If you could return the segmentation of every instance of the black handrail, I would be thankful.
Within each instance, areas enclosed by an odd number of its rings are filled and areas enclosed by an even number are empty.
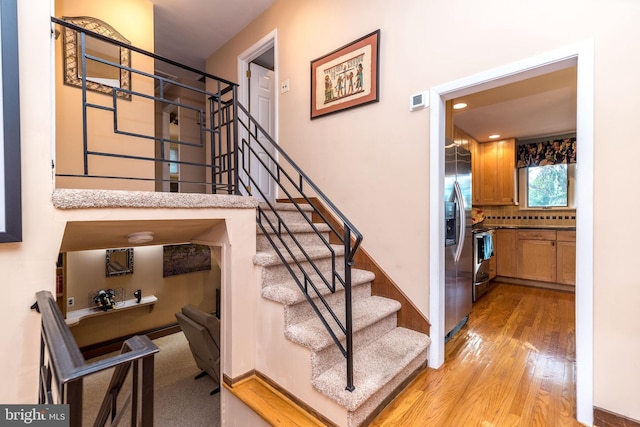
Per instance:
[[[225,84],[231,87],[237,86],[237,84],[227,80],[198,69],[182,64],[170,59],[145,50],[98,33],[92,31],[59,18],[51,17],[51,22],[66,27],[79,33],[83,33],[107,43],[116,45],[123,48],[139,53],[152,58],[174,66],[180,68]],[[231,89],[226,90],[230,91]]]
[[[254,194],[266,201],[258,207],[257,220],[261,229],[287,268],[347,361],[347,390],[353,391],[353,338],[351,280],[351,270],[354,264],[354,257],[364,237],[357,229],[323,192],[273,139],[242,105],[238,105],[239,114],[237,121],[243,130],[242,137],[238,150],[243,159],[241,170],[245,173],[237,174],[240,185],[249,194]],[[331,255],[332,262],[331,277],[326,277],[280,215],[275,205],[269,201],[252,174],[255,167],[270,176],[288,202],[293,204]],[[342,244],[345,259],[344,272],[339,272],[336,264],[336,250],[323,236],[315,222],[305,214],[298,199],[302,199],[313,208],[313,212],[326,225]],[[342,322],[323,296],[319,288],[323,283],[333,294],[336,290],[336,279],[345,288],[345,322]],[[329,218],[313,204],[304,186],[309,187],[313,193],[343,226],[344,234],[340,233]],[[340,342],[329,323],[330,319],[345,335],[345,346]],[[312,299],[317,297],[330,316],[328,321]],[[269,230],[277,236],[279,245],[275,244],[269,234]],[[265,214],[268,210],[276,219],[276,224]],[[284,235],[293,242],[293,247],[285,240]],[[278,153],[278,159],[271,153],[271,149]],[[315,277],[320,278],[320,283],[315,283]],[[295,264],[295,269],[291,267],[290,263]],[[314,295],[310,295],[310,286]],[[256,151],[260,149],[260,157]],[[292,173],[297,175],[294,180]],[[267,156],[266,162],[262,157]]]
[[[96,426],[104,426],[110,415],[112,420],[119,416],[115,403],[117,395],[125,381],[128,370],[133,367],[135,373],[142,369],[142,378],[132,390],[134,400],[140,399],[140,405],[131,405],[132,426],[153,426],[153,377],[154,355],[160,350],[147,336],[135,336],[125,341],[122,349],[122,353],[96,362],[86,363],[62,315],[52,294],[47,291],[36,292],[36,302],[32,307],[41,314],[41,334],[40,367],[38,400],[39,404],[69,404],[70,414],[70,426],[82,426],[83,402],[83,378],[109,368],[116,368],[101,408],[96,418]]]

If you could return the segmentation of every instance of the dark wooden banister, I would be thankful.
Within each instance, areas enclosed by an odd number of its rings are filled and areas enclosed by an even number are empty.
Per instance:
[[[68,404],[70,412],[70,427],[82,426],[83,404],[83,378],[109,368],[116,368],[94,426],[104,426],[110,415],[112,420],[118,416],[115,401],[130,368],[134,368],[131,409],[131,426],[153,426],[153,383],[154,355],[160,350],[147,336],[135,336],[125,341],[121,354],[91,363],[85,361],[51,293],[47,291],[41,291],[36,294],[36,302],[32,307],[40,313],[42,326],[41,331],[40,368],[38,404]],[[140,370],[142,371],[141,380],[138,380]]]

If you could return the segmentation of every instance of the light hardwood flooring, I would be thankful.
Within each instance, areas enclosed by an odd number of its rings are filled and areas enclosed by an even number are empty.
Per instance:
[[[497,427],[510,426],[581,426],[575,419],[576,404],[575,387],[575,297],[573,293],[498,283],[492,290],[475,303],[468,322],[446,345],[445,362],[439,370],[425,369],[369,426],[418,426],[422,427],[467,426]]]

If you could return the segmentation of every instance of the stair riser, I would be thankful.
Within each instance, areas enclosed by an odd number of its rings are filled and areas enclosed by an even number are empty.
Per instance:
[[[265,286],[280,282],[293,280],[291,275],[286,267],[280,263],[276,265],[263,267],[262,277],[263,279],[263,286]],[[321,272],[325,272],[325,276],[329,281],[331,277],[331,257],[316,259],[314,262]],[[337,271],[344,272],[344,256],[336,256],[335,263]],[[314,269],[307,260],[300,263],[304,271],[308,272],[308,274],[316,274]],[[304,284],[304,277],[299,267],[294,263],[291,267],[298,279]],[[319,282],[316,286],[320,286]],[[323,282],[321,286],[325,286]]]
[[[299,233],[294,233],[295,237],[302,246],[303,248],[307,246],[324,245],[324,241],[314,232],[304,233],[297,232]],[[266,236],[261,232],[258,232],[256,238],[257,251],[273,251],[272,246]],[[298,247],[292,238],[286,231],[282,233],[282,238],[291,249]],[[278,237],[274,234],[270,234],[271,239],[275,242],[278,247],[282,248],[283,246]],[[329,240],[329,233],[321,233],[327,243]]]
[[[307,220],[311,218],[311,212],[305,212],[303,216],[298,210],[278,210],[277,212],[280,217],[282,221],[288,224],[298,222],[302,222],[307,223]],[[267,218],[275,225],[277,225],[278,221],[275,213],[266,209],[263,213],[263,217]],[[265,222],[265,227],[269,229],[269,224]]]
[[[363,347],[387,333],[397,326],[397,314],[394,313],[363,329],[354,333],[353,338],[354,352],[357,352],[359,348]],[[339,363],[346,364],[346,360],[336,345],[330,345],[330,346],[318,352],[313,352],[311,357],[312,365],[312,379],[325,372],[329,368]],[[344,346],[346,339],[342,340]]]
[[[285,324],[291,324],[300,323],[317,316],[315,312],[311,307],[309,303],[306,301],[293,305],[285,307]],[[325,295],[324,298],[331,307],[344,307],[345,293],[343,288],[339,285],[335,293]],[[356,301],[361,298],[365,298],[371,296],[371,283],[369,282],[360,285],[352,286],[352,300]],[[318,307],[325,307],[318,297],[312,299]]]

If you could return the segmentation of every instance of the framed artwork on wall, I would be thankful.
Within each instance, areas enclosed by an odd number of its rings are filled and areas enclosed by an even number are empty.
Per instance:
[[[211,270],[211,250],[209,246],[197,244],[181,244],[179,245],[169,245],[163,246],[163,277],[167,277],[177,275],[201,271]]]
[[[379,101],[379,48],[380,30],[377,30],[311,62],[311,119],[313,119],[352,108]]]
[[[0,242],[22,242],[21,193],[20,131],[19,75],[18,60],[17,5],[17,0],[3,0],[0,9],[0,41],[1,45],[0,92],[0,116],[2,120],[0,130]]]

